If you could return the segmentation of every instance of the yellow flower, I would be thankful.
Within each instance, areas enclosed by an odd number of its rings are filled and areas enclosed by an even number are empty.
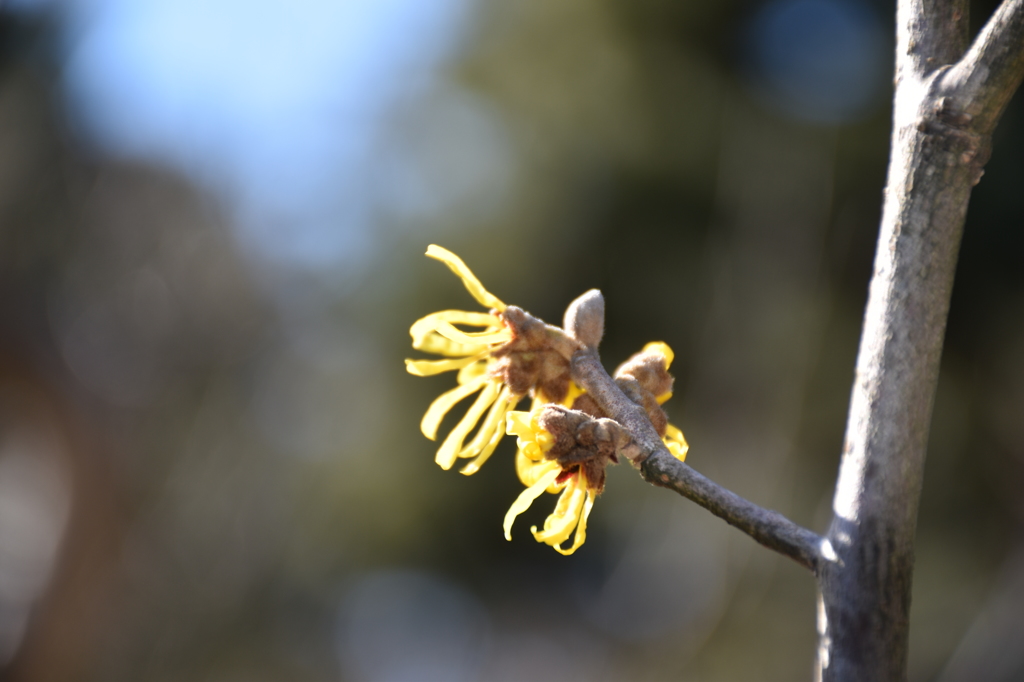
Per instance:
[[[649,402],[651,395],[658,407],[646,405],[652,423],[659,432],[663,426],[662,441],[671,454],[681,461],[685,461],[688,450],[688,445],[681,430],[668,422],[663,412],[658,408],[672,397],[672,378],[668,370],[674,358],[674,352],[665,342],[649,342],[643,349],[617,368],[614,374],[615,378],[626,377],[635,379],[646,394]]]
[[[531,531],[536,540],[549,545],[563,555],[572,554],[585,541],[587,520],[601,487],[588,480],[585,470],[590,469],[597,472],[603,481],[604,461],[581,462],[566,468],[555,458],[550,459],[557,438],[540,424],[540,408],[528,412],[510,411],[507,416],[507,434],[518,436],[517,472],[526,489],[515,500],[506,514],[503,526],[506,539],[511,541],[511,528],[517,516],[527,510],[543,492],[560,495],[553,513],[548,516],[542,529],[532,526]],[[566,549],[561,546],[575,530],[575,535],[572,545]]]
[[[474,458],[460,470],[465,474],[474,474],[491,455],[504,434],[504,416],[516,404],[521,396],[515,396],[494,369],[496,361],[491,355],[492,351],[508,343],[514,337],[501,316],[508,306],[488,291],[458,256],[436,245],[431,245],[425,254],[446,264],[462,281],[471,295],[483,306],[493,310],[489,313],[449,310],[433,313],[415,322],[410,329],[413,348],[447,357],[442,360],[406,360],[406,371],[418,376],[428,376],[458,369],[457,386],[435,399],[426,412],[421,422],[421,430],[428,439],[435,440],[442,420],[455,405],[466,397],[479,393],[469,409],[444,440],[436,454],[436,462],[444,469],[450,469],[458,458]],[[479,331],[462,331],[456,324],[475,328]],[[479,424],[476,433],[469,443],[465,442],[470,433]]]
[[[460,470],[465,474],[474,474],[491,455],[504,434],[504,417],[527,393],[544,402],[563,403],[577,392],[570,379],[570,358],[580,345],[560,329],[546,324],[518,307],[506,304],[486,290],[460,258],[441,247],[431,245],[425,254],[443,262],[458,276],[475,299],[491,309],[489,313],[449,310],[434,313],[417,321],[410,329],[414,348],[448,357],[443,360],[406,360],[406,368],[411,373],[422,377],[456,369],[458,386],[437,398],[423,417],[421,429],[428,438],[435,439],[442,420],[455,404],[473,394],[479,393],[468,411],[446,438],[437,452],[436,462],[448,470],[458,458],[474,458]],[[477,432],[469,443],[464,443],[475,427]],[[469,331],[458,328],[456,324],[479,330]]]

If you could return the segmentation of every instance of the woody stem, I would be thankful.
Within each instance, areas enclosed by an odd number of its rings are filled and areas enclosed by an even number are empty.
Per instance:
[[[749,535],[759,543],[788,557],[816,573],[822,564],[834,556],[826,539],[796,524],[777,512],[760,507],[710,480],[673,456],[661,441],[644,410],[626,397],[603,367],[595,348],[585,348],[572,355],[572,379],[595,399],[603,411],[627,430],[642,453],[632,461],[639,467],[642,477],[651,484],[674,490]]]

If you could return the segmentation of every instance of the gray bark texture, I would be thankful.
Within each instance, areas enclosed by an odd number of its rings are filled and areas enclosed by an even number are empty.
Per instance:
[[[962,0],[931,2],[900,0],[897,12],[896,84],[890,163],[881,225],[857,363],[846,434],[833,506],[834,516],[827,537],[838,559],[820,564],[819,646],[818,675],[825,681],[905,680],[914,538],[931,414],[955,269],[970,192],[980,178],[989,153],[991,132],[1024,73],[1024,0],[1006,0],[966,54],[967,3]]]

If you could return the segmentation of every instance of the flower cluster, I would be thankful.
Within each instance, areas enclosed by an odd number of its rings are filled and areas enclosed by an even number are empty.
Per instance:
[[[457,386],[435,399],[421,420],[421,430],[428,439],[435,440],[442,420],[457,403],[474,394],[478,395],[467,412],[442,442],[435,459],[443,469],[450,469],[458,458],[473,458],[461,470],[465,475],[475,473],[494,451],[504,434],[505,414],[529,393],[547,402],[562,402],[569,393],[569,359],[576,346],[560,329],[547,325],[515,306],[509,306],[487,291],[458,256],[432,244],[425,254],[446,264],[462,281],[471,295],[490,312],[447,310],[433,313],[415,322],[410,329],[413,348],[447,357],[442,360],[406,360],[407,371],[420,377],[457,370]],[[470,442],[465,441],[476,426],[476,433]],[[476,331],[460,329],[456,324]]]
[[[595,499],[604,489],[606,467],[636,447],[627,431],[605,414],[595,400],[571,381],[570,360],[583,345],[559,328],[546,324],[518,307],[507,305],[485,288],[457,255],[432,244],[425,254],[446,264],[462,281],[469,292],[488,312],[449,310],[433,313],[415,322],[410,329],[414,349],[443,356],[442,360],[406,360],[407,371],[420,377],[456,370],[456,386],[433,401],[420,423],[425,437],[436,440],[442,420],[458,402],[477,394],[470,407],[442,442],[434,459],[447,471],[460,458],[471,459],[459,471],[468,475],[479,470],[505,434],[518,436],[516,471],[525,488],[507,512],[503,527],[508,540],[514,520],[545,492],[560,495],[553,513],[548,516],[542,529],[531,528],[535,539],[569,555],[585,541],[587,520]],[[669,423],[661,405],[670,398],[673,380],[668,370],[674,355],[666,343],[650,343],[616,370],[614,380],[629,399],[642,406],[670,452],[683,461],[688,447],[681,431]],[[528,395],[534,399],[530,412],[514,411],[517,404]],[[573,542],[568,548],[561,547],[575,531]]]
[[[572,554],[585,540],[586,524],[595,497],[603,491],[606,465],[618,462],[618,453],[625,452],[632,444],[628,434],[618,423],[607,418],[595,399],[583,391],[571,402],[572,409],[541,404],[528,413],[512,411],[508,414],[507,432],[519,438],[516,465],[520,480],[526,487],[505,517],[505,535],[510,538],[512,522],[543,493],[560,494],[554,513],[548,517],[542,530],[531,529],[535,539],[553,546],[560,554]],[[620,366],[614,374],[616,383],[630,399],[644,408],[654,428],[672,454],[682,462],[689,448],[680,429],[670,424],[661,406],[671,397],[673,380],[668,370],[674,355],[668,345],[661,342],[652,342]],[[576,528],[573,544],[566,550],[560,546]]]
[[[542,405],[529,412],[509,412],[507,428],[509,434],[518,436],[517,471],[521,481],[526,487],[506,514],[504,528],[506,538],[511,540],[511,527],[516,517],[531,506],[532,502],[545,492],[560,494],[555,510],[546,520],[543,529],[531,528],[536,540],[550,545],[561,554],[572,554],[585,540],[587,519],[596,497],[604,489],[606,465],[618,462],[618,453],[630,445],[631,440],[628,434],[618,423],[606,418],[596,419],[583,412],[554,405]],[[573,544],[566,550],[560,546],[576,530]]]

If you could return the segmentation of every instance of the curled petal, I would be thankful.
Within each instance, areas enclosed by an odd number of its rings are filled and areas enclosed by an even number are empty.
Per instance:
[[[512,334],[508,329],[490,330],[475,333],[465,332],[444,321],[437,321],[435,331],[440,335],[454,342],[468,346],[475,344],[481,344],[488,346],[506,343],[512,339]]]
[[[566,540],[575,528],[580,517],[583,504],[587,496],[587,491],[585,485],[581,485],[582,474],[577,474],[577,479],[568,485],[563,491],[552,514],[546,518],[542,531],[534,527],[530,530],[538,542],[543,542],[552,546],[559,545]]]
[[[505,516],[503,526],[506,540],[511,540],[511,528],[516,517],[528,509],[531,505],[559,475],[561,467],[556,467],[539,478],[535,483],[524,490],[512,504]]]
[[[544,452],[540,444],[535,441],[524,439],[519,439],[517,444],[520,452],[529,459],[535,461],[542,461],[544,458]]]
[[[480,426],[478,432],[471,442],[458,453],[459,458],[474,457],[474,459],[465,465],[459,472],[465,475],[470,475],[477,472],[492,454],[504,435],[503,423],[507,412],[513,408],[515,403],[509,400],[511,393],[509,387],[503,387]]]
[[[483,353],[476,355],[463,358],[457,358],[433,361],[427,360],[419,360],[405,359],[406,368],[409,373],[418,376],[430,376],[449,371],[463,368],[473,363],[486,358],[487,353]]]
[[[506,306],[501,300],[486,290],[473,273],[458,256],[444,248],[436,245],[430,245],[426,252],[427,256],[445,263],[461,280],[471,295],[484,307],[496,309],[500,312],[505,310]]]
[[[595,500],[596,496],[595,492],[588,489],[586,498],[575,534],[574,541],[571,547],[567,549],[563,549],[560,544],[554,546],[554,549],[562,555],[570,555],[576,551],[584,542],[586,538],[586,531],[587,521]]]
[[[494,403],[499,391],[497,385],[488,381],[468,411],[448,435],[436,453],[435,460],[442,468],[446,470],[451,468],[455,461],[467,435],[479,421],[482,413]]]
[[[453,324],[464,324],[469,326],[488,327],[496,327],[501,326],[500,320],[496,315],[484,312],[457,310],[442,310],[427,315],[413,323],[409,331],[415,338],[417,330],[432,329],[434,324],[439,321],[443,321]]]
[[[435,332],[431,332],[423,338],[413,343],[413,348],[429,353],[450,357],[457,357],[472,356],[490,350],[486,344],[463,344],[452,341]]]
[[[685,461],[688,450],[688,445],[684,436],[681,430],[669,423],[666,428],[666,432],[663,441],[671,454],[681,461]]]
[[[442,394],[432,402],[421,421],[421,431],[430,440],[436,439],[438,429],[444,417],[453,406],[466,397],[478,390],[489,381],[487,375],[482,375],[474,380],[458,386]]]
[[[479,453],[486,443],[490,441],[495,432],[504,435],[504,427],[505,415],[511,408],[509,403],[510,391],[507,386],[501,386],[497,397],[487,414],[481,422],[475,437],[458,453],[460,458],[474,457]]]
[[[538,412],[536,408],[528,412],[510,412],[506,423],[506,433],[518,436],[518,442],[519,452],[530,459],[539,461],[544,459],[547,452],[554,443],[554,437],[540,426],[537,418]],[[535,397],[534,404],[539,403]]]
[[[454,357],[476,355],[489,349],[488,344],[475,338],[467,343],[458,343],[439,334],[437,328],[439,324],[462,324],[484,328],[484,333],[491,333],[503,329],[501,322],[496,316],[490,314],[457,310],[446,310],[432,313],[414,322],[410,329],[413,348],[427,352]]]
[[[532,417],[531,412],[517,411],[509,411],[506,416],[506,433],[509,435],[514,435],[521,438],[528,438],[533,434]]]
[[[520,480],[525,486],[530,487],[550,471],[560,471],[561,467],[556,461],[550,460],[536,461],[532,460],[520,451],[517,453],[515,462],[517,474]],[[560,483],[554,482],[548,486],[547,492],[554,494],[558,492],[568,484],[564,482]]]

